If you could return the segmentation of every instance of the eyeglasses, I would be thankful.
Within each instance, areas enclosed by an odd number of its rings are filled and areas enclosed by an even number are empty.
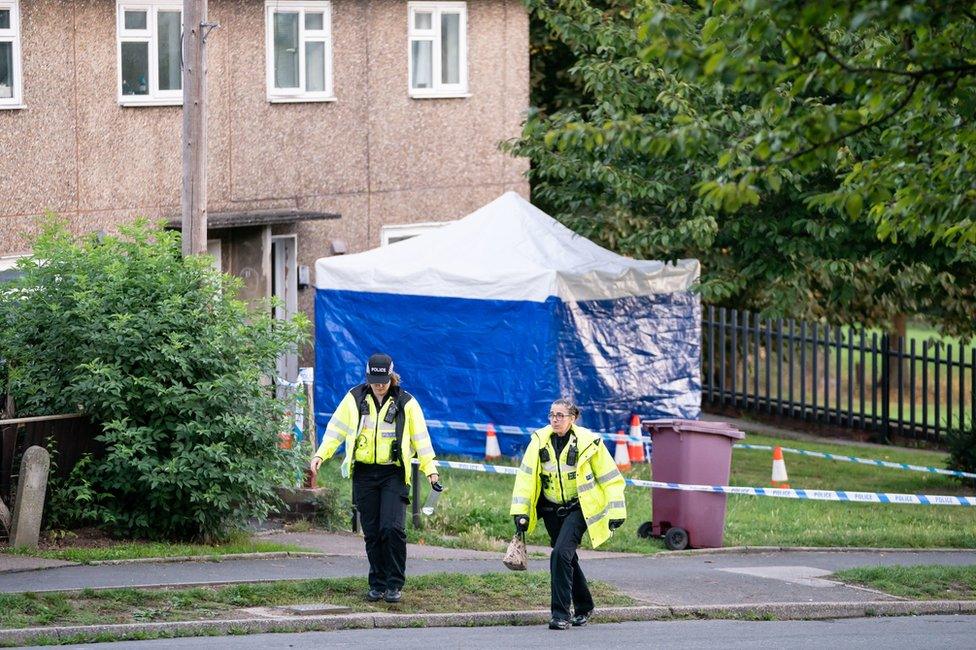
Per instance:
[[[558,413],[550,412],[548,415],[549,420],[561,421],[570,417],[570,415],[563,413]]]

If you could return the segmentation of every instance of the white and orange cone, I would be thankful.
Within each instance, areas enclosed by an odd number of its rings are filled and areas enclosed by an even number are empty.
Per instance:
[[[628,447],[630,460],[633,463],[641,463],[645,461],[644,448],[642,438],[642,434],[639,416],[633,413],[631,420],[629,431]]]
[[[501,457],[501,453],[499,443],[493,426],[490,422],[487,426],[485,450],[485,460],[494,460]]]
[[[780,446],[775,446],[773,450],[772,475],[771,480],[772,487],[785,489],[789,489],[788,477],[782,450]]]
[[[617,439],[615,450],[614,459],[617,466],[621,472],[628,471],[632,468],[631,463],[629,450],[628,449],[627,438],[624,434],[623,430],[619,430],[616,437]]]

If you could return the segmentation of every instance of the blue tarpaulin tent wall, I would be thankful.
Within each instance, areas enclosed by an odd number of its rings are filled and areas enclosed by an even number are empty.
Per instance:
[[[674,264],[629,259],[608,251],[573,233],[511,191],[463,219],[419,237],[355,255],[319,259],[316,264],[316,336],[315,407],[319,436],[345,391],[363,381],[366,357],[380,350],[391,355],[405,388],[416,397],[430,421],[542,427],[552,399],[572,395],[583,409],[582,425],[607,432],[625,428],[632,412],[648,418],[698,418],[700,402],[700,302],[691,289],[699,271],[697,260],[681,260]],[[483,432],[431,426],[430,433],[438,454],[484,455]],[[503,454],[518,455],[528,441],[524,435],[498,433]]]

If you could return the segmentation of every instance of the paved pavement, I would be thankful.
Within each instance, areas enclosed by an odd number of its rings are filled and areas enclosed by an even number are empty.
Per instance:
[[[662,553],[651,556],[616,554],[603,556],[597,551],[588,551],[581,565],[588,578],[607,581],[641,602],[649,605],[684,606],[788,602],[801,603],[895,600],[889,596],[840,584],[824,577],[840,569],[866,565],[976,564],[975,551],[768,551],[705,553]],[[152,562],[66,566],[0,573],[0,592],[46,591],[91,588],[211,584],[330,577],[366,576],[367,566],[360,537],[347,534],[304,533],[289,539],[331,553],[321,556],[181,562]],[[505,571],[499,553],[441,548],[410,544],[408,552],[408,576],[442,572],[477,573]],[[547,559],[529,559],[529,570],[548,570]]]

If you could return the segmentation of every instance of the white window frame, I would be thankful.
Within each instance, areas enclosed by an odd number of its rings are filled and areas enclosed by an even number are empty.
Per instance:
[[[8,98],[0,98],[0,109],[20,109],[25,108],[23,101],[23,88],[21,54],[21,42],[20,23],[19,0],[0,0],[0,9],[10,10],[10,29],[0,29],[0,42],[7,42],[12,43],[13,75],[12,97]]]
[[[324,0],[265,0],[266,50],[266,80],[267,100],[271,103],[306,102],[329,102],[336,101],[333,84],[333,65],[332,2]],[[277,88],[274,84],[274,17],[275,13],[297,13],[299,17],[299,88]],[[310,92],[306,90],[305,46],[307,42],[325,42],[325,90]],[[305,27],[305,12],[324,13],[323,30],[307,31]]]
[[[407,86],[409,96],[413,98],[458,98],[469,97],[467,65],[467,2],[427,2],[408,2],[408,32],[407,53],[408,65]],[[441,58],[441,13],[460,13],[459,56],[459,84],[446,84],[441,82],[442,63]],[[413,70],[412,44],[416,41],[432,41],[432,88],[412,88]],[[419,30],[415,28],[415,13],[432,13],[432,25],[430,30]]]
[[[157,18],[159,10],[168,11],[179,10],[181,22],[181,45],[185,14],[182,0],[116,0],[117,70],[116,90],[118,103],[123,106],[181,106],[183,102],[183,90],[159,90],[158,67],[159,49],[157,23]],[[145,95],[126,95],[122,93],[122,46],[123,42],[148,42],[148,80],[149,92]],[[147,28],[143,30],[125,30],[124,15],[126,10],[147,11]]]
[[[440,228],[455,222],[454,221],[432,222],[427,222],[411,224],[403,224],[385,225],[381,227],[381,246],[387,246]]]

